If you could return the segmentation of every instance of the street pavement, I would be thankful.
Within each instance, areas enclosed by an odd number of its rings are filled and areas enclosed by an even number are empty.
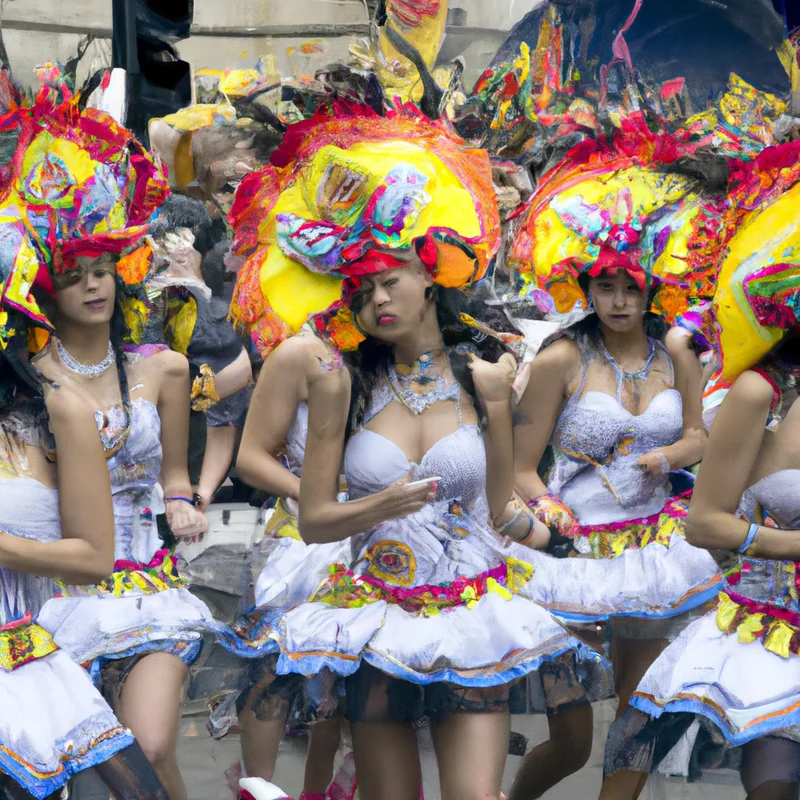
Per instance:
[[[222,775],[239,759],[239,737],[233,734],[220,741],[210,740],[205,729],[205,716],[199,715],[184,718],[179,746],[180,765],[188,786],[190,800],[233,800]],[[682,780],[653,777],[642,795],[642,800],[744,800],[745,795],[739,784],[737,775],[731,772],[719,772],[701,784],[688,785]],[[614,708],[612,702],[595,706],[595,742],[591,759],[585,768],[545,795],[546,800],[595,800],[599,792],[602,775],[603,746],[608,725],[613,718]],[[306,738],[285,740],[281,747],[274,781],[291,795],[297,798],[302,788]],[[432,743],[424,730],[420,738],[426,800],[440,800]],[[544,716],[513,716],[512,728],[528,737],[530,747],[547,738],[547,726]],[[508,791],[521,759],[510,755],[506,768],[504,790]]]

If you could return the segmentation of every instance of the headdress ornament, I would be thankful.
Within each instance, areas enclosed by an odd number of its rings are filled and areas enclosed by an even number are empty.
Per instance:
[[[229,219],[235,230],[234,251],[249,258],[239,275],[231,316],[249,330],[263,354],[317,313],[329,311],[317,324],[329,330],[337,345],[348,350],[361,339],[341,301],[343,278],[358,278],[403,263],[390,253],[414,248],[438,284],[459,288],[482,278],[499,246],[500,230],[487,153],[467,146],[444,122],[432,122],[410,105],[381,118],[368,107],[339,102],[313,118],[289,127],[281,147],[273,154],[271,166],[244,179]]]

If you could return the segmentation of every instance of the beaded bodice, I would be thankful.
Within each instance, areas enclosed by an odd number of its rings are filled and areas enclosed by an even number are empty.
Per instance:
[[[431,447],[418,464],[410,461],[400,447],[384,435],[362,427],[351,437],[345,452],[344,466],[350,497],[356,498],[379,491],[411,471],[415,481],[436,476],[442,477],[437,489],[437,500],[458,500],[468,509],[474,509],[480,500],[485,500],[486,471],[486,457],[482,435],[478,425],[464,425],[461,420],[460,406],[457,402],[459,426],[454,432],[442,438]],[[367,424],[392,402],[396,402],[395,396],[387,382],[382,382],[374,392],[363,422]]]
[[[161,424],[156,406],[148,400],[140,398],[132,402],[130,432],[120,450],[108,460],[111,481],[115,523],[115,559],[148,562],[160,545],[151,526],[142,526],[141,516],[149,504],[152,493],[161,471],[162,453],[161,440]],[[118,437],[125,427],[125,413],[119,405],[103,411],[98,418],[98,428],[102,419],[103,429],[101,435],[104,439],[110,441]]]
[[[744,492],[737,511],[737,516],[758,524],[790,530],[800,529],[800,470],[787,468],[762,479]],[[761,602],[768,602],[800,613],[800,598],[798,566],[796,562],[751,559],[744,557],[742,561],[741,577],[732,589],[739,595]]]
[[[622,371],[603,349],[588,337],[577,339],[582,359],[582,371],[579,385],[569,398],[555,426],[551,440],[554,451],[554,463],[548,478],[548,488],[568,505],[584,525],[600,524],[648,516],[660,510],[670,495],[669,475],[653,475],[637,463],[641,455],[672,444],[680,438],[682,431],[682,400],[679,392],[673,388],[672,364],[662,344],[650,340],[648,360],[644,368],[634,375]],[[632,413],[625,404],[633,393],[648,401],[642,413]],[[661,375],[651,377],[657,366]]]

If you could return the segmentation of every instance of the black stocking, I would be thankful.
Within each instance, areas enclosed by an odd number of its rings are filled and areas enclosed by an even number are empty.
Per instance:
[[[116,800],[168,800],[168,794],[138,743],[134,743],[119,752],[109,760],[95,767],[95,771],[104,782]]]

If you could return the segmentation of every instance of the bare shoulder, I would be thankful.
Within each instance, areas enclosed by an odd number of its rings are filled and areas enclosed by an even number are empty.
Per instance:
[[[138,372],[157,376],[161,379],[180,379],[189,377],[189,363],[186,357],[180,353],[169,349],[165,349],[156,352],[149,356],[138,359],[132,367]]]
[[[774,394],[774,389],[771,383],[762,375],[752,370],[748,370],[736,379],[725,400],[729,405],[734,403],[744,408],[749,408],[755,411],[762,410],[771,406]]]
[[[538,353],[531,364],[531,379],[546,377],[550,379],[559,378],[563,385],[567,385],[581,366],[581,355],[577,344],[571,339],[564,337],[550,344]]]

